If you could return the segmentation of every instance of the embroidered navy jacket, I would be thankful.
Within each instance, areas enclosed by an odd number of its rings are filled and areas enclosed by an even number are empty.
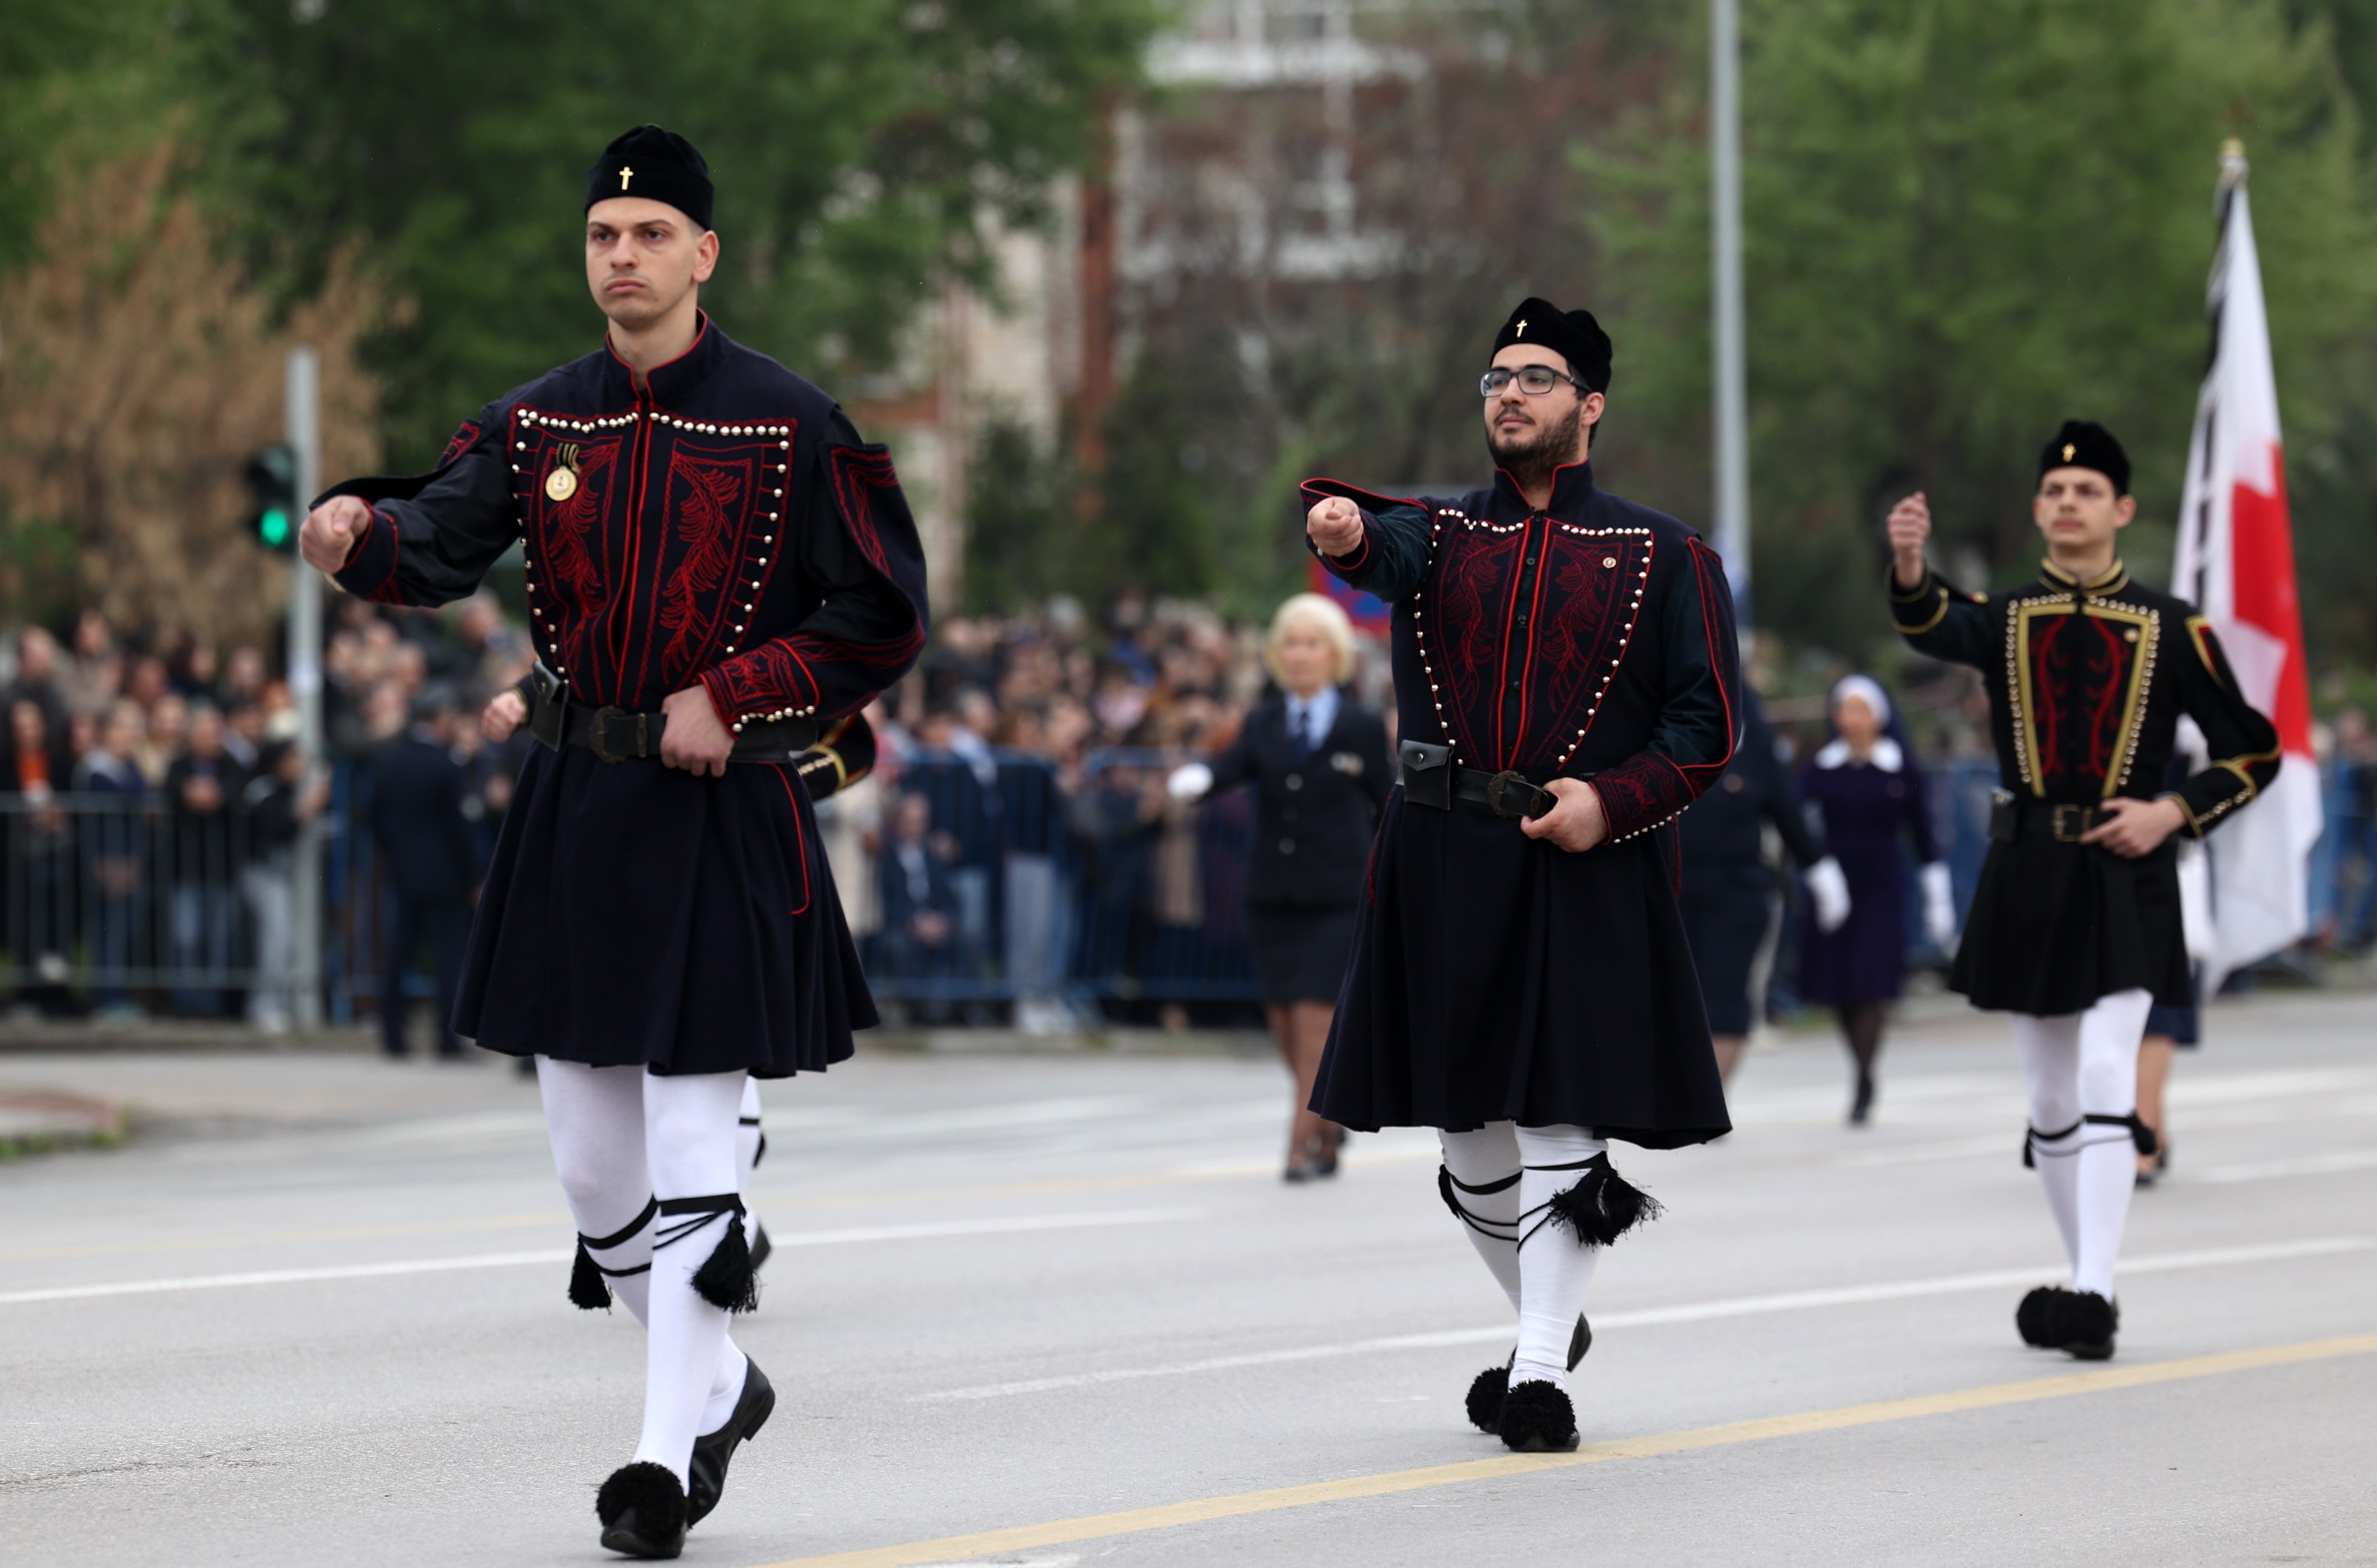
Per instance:
[[[2207,741],[2212,763],[2168,793],[2186,815],[2185,833],[2197,838],[2266,786],[2279,768],[2281,748],[2273,724],[2244,700],[2211,627],[2184,602],[2137,584],[2118,560],[2101,579],[2084,584],[2049,562],[2032,582],[1992,595],[1957,590],[1932,572],[1912,592],[1889,584],[1893,620],[1907,642],[1920,653],[1979,668],[1987,682],[2002,785],[2016,795],[2082,805],[2119,796],[2147,798],[2162,792],[2180,714],[2193,718]]]
[[[700,681],[727,724],[783,715],[831,717],[855,711],[910,667],[928,635],[925,572],[915,529],[886,449],[863,443],[833,399],[770,358],[734,342],[704,316],[693,346],[637,386],[628,366],[605,346],[495,401],[459,429],[433,473],[410,478],[354,480],[328,493],[357,495],[373,504],[371,525],[336,580],[350,592],[380,603],[434,606],[469,594],[515,539],[523,542],[535,649],[581,700],[651,712],[665,696]]]
[[[1349,557],[1321,559],[1343,581],[1393,603],[1392,653],[1402,736],[1447,743],[1460,766],[1587,777],[1601,798],[1614,842],[1666,825],[1725,773],[1742,717],[1731,597],[1720,563],[1696,533],[1673,518],[1596,489],[1589,462],[1559,469],[1548,508],[1535,511],[1508,474],[1456,500],[1383,497],[1322,479],[1303,485],[1306,506],[1335,495],[1361,507],[1365,541]]]

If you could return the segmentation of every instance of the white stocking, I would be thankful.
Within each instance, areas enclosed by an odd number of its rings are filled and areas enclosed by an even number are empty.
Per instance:
[[[762,1124],[762,1111],[757,1080],[747,1076],[739,1110],[736,1144],[740,1191],[747,1205],[746,1225],[757,1225],[749,1211],[751,1178],[765,1151],[766,1139]]]
[[[1448,1200],[1457,1204],[1465,1235],[1506,1293],[1515,1311],[1521,1305],[1521,1276],[1516,1236],[1521,1202],[1519,1179],[1521,1161],[1513,1123],[1502,1120],[1468,1132],[1439,1132],[1444,1168],[1455,1185],[1447,1191]]]
[[[732,1210],[672,1212],[673,1201],[724,1197],[739,1191],[735,1135],[746,1074],[739,1072],[675,1076],[645,1075],[645,1140],[654,1194],[662,1205],[653,1247],[643,1430],[634,1458],[663,1465],[685,1480],[691,1451],[723,1363],[734,1364],[738,1385],[744,1362],[728,1337],[729,1314],[699,1295],[691,1282],[733,1223]]]
[[[2113,1298],[2115,1267],[2134,1184],[2136,1145],[2125,1122],[2135,1114],[2136,1057],[2152,995],[2140,987],[2106,996],[2083,1013],[2044,1019],[2017,1014],[2013,1019],[2029,1087],[2033,1155],[2065,1242],[2075,1290]]]
[[[647,1158],[648,1135],[655,1149],[675,1148],[682,1125],[699,1137],[701,1102],[717,1098],[721,1075],[670,1079],[651,1076],[639,1067],[594,1067],[538,1058],[539,1081],[558,1174],[582,1239],[614,1245],[588,1250],[615,1295],[648,1330],[647,1440],[652,1439],[656,1404],[674,1409],[684,1403],[685,1369],[695,1364],[711,1336],[699,1313],[664,1309],[658,1330],[652,1327],[651,1286],[656,1227],[671,1223],[649,1210],[663,1196],[703,1196],[735,1190],[732,1179],[704,1188],[698,1183],[705,1160],[683,1151],[655,1162]],[[683,1287],[669,1296],[699,1307],[719,1324],[692,1418],[695,1431],[708,1432],[723,1424],[740,1397],[747,1360],[723,1332],[724,1316],[684,1284],[707,1258],[723,1227],[712,1220],[694,1238],[657,1250],[663,1275]],[[639,1449],[637,1458],[654,1457],[683,1478],[692,1442],[690,1430],[675,1460]],[[735,1163],[734,1139],[723,1140],[728,1177]],[[675,1181],[658,1174],[663,1166],[674,1169]],[[691,1113],[680,1115],[677,1102],[690,1102]],[[666,1429],[658,1435],[663,1443],[675,1442]]]
[[[2085,1125],[2085,1144],[2076,1161],[2080,1241],[2074,1266],[2074,1289],[2113,1299],[2115,1270],[2135,1183],[2138,1153],[2130,1127],[2115,1124],[2133,1118],[2136,1108],[2136,1061],[2152,998],[2147,990],[2137,988],[2102,998],[2082,1016],[2079,1032],[2078,1096]]]
[[[1594,1274],[1600,1248],[1582,1242],[1574,1231],[1552,1219],[1551,1200],[1586,1179],[1585,1164],[1607,1152],[1607,1143],[1580,1126],[1559,1125],[1541,1128],[1515,1128],[1515,1140],[1523,1164],[1520,1195],[1520,1240],[1516,1249],[1520,1276],[1520,1313],[1517,1352],[1509,1385],[1540,1380],[1565,1390],[1567,1352]]]
[[[651,1261],[652,1188],[645,1159],[643,1085],[646,1075],[640,1066],[596,1067],[538,1057],[538,1080],[557,1172],[579,1235],[612,1291],[640,1323],[648,1321],[649,1268]]]
[[[2028,1107],[2028,1148],[2066,1251],[2067,1261],[2076,1273],[2079,1244],[2077,1192],[2078,1155],[2084,1129],[2078,1095],[2079,1014],[2041,1017],[2016,1013],[2010,1017],[2026,1079]]]

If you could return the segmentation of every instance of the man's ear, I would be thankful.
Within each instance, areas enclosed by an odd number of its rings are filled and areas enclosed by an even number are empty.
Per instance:
[[[2133,495],[2124,495],[2117,498],[2115,512],[2117,529],[2125,528],[2131,524],[2136,515],[2137,504]]]
[[[715,231],[706,231],[698,243],[697,258],[692,274],[695,283],[706,282],[713,274],[720,256],[721,242]]]

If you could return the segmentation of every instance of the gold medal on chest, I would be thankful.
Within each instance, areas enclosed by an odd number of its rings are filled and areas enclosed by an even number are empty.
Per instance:
[[[543,487],[548,498],[556,503],[567,502],[579,489],[579,450],[575,443],[561,447],[557,464],[547,474]]]

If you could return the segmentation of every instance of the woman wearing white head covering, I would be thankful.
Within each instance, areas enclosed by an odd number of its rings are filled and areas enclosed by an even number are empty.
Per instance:
[[[1873,1074],[1890,1004],[1901,992],[1906,947],[1903,836],[1911,838],[1922,868],[1927,934],[1943,949],[1954,937],[1954,917],[1947,871],[1934,842],[1922,770],[1902,742],[1889,733],[1893,704],[1879,682],[1853,674],[1835,685],[1829,703],[1834,736],[1800,772],[1799,795],[1821,812],[1826,850],[1847,878],[1850,915],[1834,928],[1810,928],[1803,930],[1801,993],[1806,999],[1836,1008],[1856,1070],[1856,1088],[1849,1119],[1854,1126],[1867,1122],[1876,1091]]]

